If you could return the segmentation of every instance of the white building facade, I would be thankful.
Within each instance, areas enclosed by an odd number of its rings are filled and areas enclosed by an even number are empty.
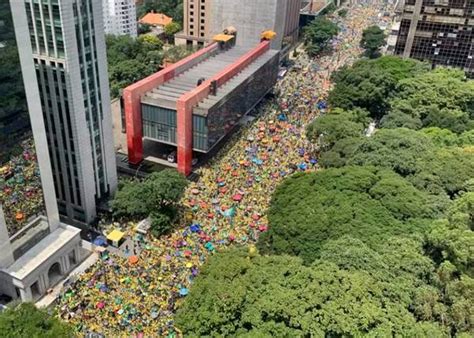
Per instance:
[[[119,35],[128,35],[132,37],[137,37],[137,28],[136,7],[135,0],[103,0],[104,28],[106,34]]]
[[[64,219],[77,225],[93,223],[96,219],[98,204],[116,191],[117,181],[115,154],[113,142],[111,110],[102,6],[101,1],[91,0],[25,0],[20,2],[26,14],[28,30],[32,48],[32,54],[37,78],[44,121],[59,212]]]
[[[33,136],[44,199],[45,214],[32,219],[29,223],[16,233],[9,234],[1,200],[0,205],[0,294],[24,301],[35,301],[42,297],[46,292],[69,274],[90,252],[84,248],[79,229],[60,222],[56,197],[45,123],[41,102],[41,97],[32,56],[32,49],[29,39],[24,40],[29,34],[28,23],[24,3],[16,0],[10,0],[10,5],[6,10],[10,11],[13,19],[13,27],[9,28],[14,31],[24,87]]]

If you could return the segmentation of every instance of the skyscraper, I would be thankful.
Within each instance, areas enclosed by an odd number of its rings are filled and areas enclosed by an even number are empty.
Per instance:
[[[430,61],[434,66],[439,65],[457,67],[462,69],[470,75],[474,75],[474,64],[473,60],[474,54],[473,44],[474,10],[474,2],[462,0],[406,0],[402,5],[401,22],[397,42],[395,48],[395,54],[422,60]]]
[[[0,74],[0,167],[3,162],[8,160],[14,146],[24,139],[29,126],[28,114],[23,86],[21,79],[21,71],[17,55],[14,32],[9,29],[13,26],[8,2],[2,1],[0,3],[0,67],[3,71]]]
[[[203,45],[209,37],[210,31],[210,24],[212,12],[211,6],[212,4],[212,0],[183,0],[183,31],[176,34],[175,37],[175,43],[178,45]]]
[[[135,0],[103,0],[104,28],[106,34],[119,35],[128,35],[133,37],[137,37],[137,26],[136,9]]]
[[[17,0],[3,1],[0,5],[1,15],[7,19],[0,29],[1,33],[11,34],[11,38],[5,44],[9,51],[9,62],[0,66],[0,74],[8,73],[12,69],[18,69],[18,77],[15,82],[18,87],[18,100],[14,103],[20,107],[27,107],[26,124],[32,128],[22,143],[18,152],[13,152],[7,161],[0,165],[0,295],[9,297],[13,299],[20,298],[25,301],[35,301],[62,279],[87,256],[88,251],[83,248],[79,229],[60,222],[54,187],[44,122],[42,116],[41,100],[37,83],[30,42],[23,39],[28,36],[28,25],[23,3]],[[7,138],[11,136],[7,130],[3,136]]]
[[[109,87],[107,71],[102,5],[101,1],[85,0],[25,0],[22,4],[26,13],[28,27],[39,90],[48,145],[59,212],[70,221],[76,221],[83,224],[92,222],[96,219],[97,206],[103,198],[114,192],[117,184],[117,178],[113,142]]]
[[[272,41],[272,48],[280,49],[284,40],[290,44],[296,42],[299,30],[299,17],[301,5],[301,0],[242,0],[238,1],[230,0],[184,0],[183,5],[184,12],[183,21],[183,31],[175,35],[175,41],[177,45],[202,45],[206,42],[212,41],[213,36],[230,26],[236,27],[239,35],[236,43],[252,45],[259,41],[261,31],[270,30],[277,32],[277,38]]]

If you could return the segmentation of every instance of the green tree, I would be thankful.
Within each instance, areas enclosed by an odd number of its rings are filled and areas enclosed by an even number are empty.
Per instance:
[[[67,338],[75,336],[73,328],[67,324],[62,322],[58,319],[49,315],[49,314],[42,310],[37,309],[32,303],[23,303],[14,308],[6,310],[0,313],[0,325],[2,332],[2,336],[7,337],[24,337]]]
[[[324,51],[328,50],[330,46],[329,43],[332,38],[338,34],[339,30],[338,26],[331,21],[322,17],[318,17],[312,21],[309,25],[304,28],[303,37],[306,51],[310,56],[314,56],[319,54]]]
[[[372,117],[380,118],[388,111],[390,98],[395,94],[398,82],[403,79],[410,78],[420,73],[426,72],[429,69],[427,65],[415,60],[406,60],[392,56],[385,56],[372,60],[362,60],[358,61],[351,67],[344,67],[332,74],[332,80],[335,84],[334,89],[330,92],[328,100],[333,107],[337,107],[349,110],[359,107],[370,112]]]
[[[383,31],[379,27],[374,25],[367,28],[363,31],[362,38],[360,43],[361,47],[365,49],[366,55],[370,58],[375,58],[380,56],[380,48],[384,45],[385,41],[385,35]]]
[[[437,127],[447,129],[457,133],[461,133],[474,128],[474,81],[465,79],[464,71],[440,68],[417,76],[400,81],[397,86],[396,93],[390,103],[391,111],[381,120],[381,127],[392,128],[404,126],[416,129],[423,127]],[[407,121],[411,121],[410,126],[406,125]]]
[[[138,41],[140,44],[140,52],[141,54],[145,54],[151,51],[157,51],[162,50],[163,46],[163,43],[156,35],[152,34],[143,34],[138,37]]]
[[[287,254],[301,256],[306,263],[315,260],[322,246],[327,240],[333,240],[345,235],[360,239],[370,247],[386,240],[386,236],[424,232],[432,220],[442,212],[445,205],[434,203],[430,195],[415,188],[411,183],[392,172],[371,167],[347,167],[340,169],[331,169],[309,174],[297,174],[285,180],[277,189],[272,198],[269,213],[269,230],[260,236],[259,247],[264,253]]]
[[[335,143],[331,150],[321,153],[320,164],[325,167],[342,167],[346,165],[355,165],[364,166],[368,165],[390,169],[411,181],[418,188],[433,194],[454,196],[465,189],[467,181],[474,176],[474,153],[468,148],[453,147],[449,148],[438,148],[425,133],[402,128],[394,129],[381,129],[369,138],[351,138],[343,139]]]
[[[168,169],[162,171],[153,173],[141,182],[135,180],[122,183],[112,203],[113,214],[117,217],[123,217],[137,219],[144,218],[150,216],[152,227],[152,233],[157,236],[168,232],[171,228],[172,223],[175,219],[177,212],[177,206],[179,201],[183,194],[188,182],[184,176],[174,170]]]
[[[391,285],[381,282],[364,271],[351,271],[343,270],[329,262],[318,262],[311,266],[303,266],[299,259],[286,256],[257,256],[249,260],[243,250],[233,249],[210,258],[200,275],[192,286],[190,294],[177,314],[176,321],[178,327],[188,336],[233,336],[256,337],[270,336],[281,337],[312,336],[316,337],[339,336],[424,336],[428,331],[436,337],[447,336],[437,323],[417,323],[413,314],[409,312],[410,291],[395,283]],[[401,302],[397,295],[404,295],[408,304]]]
[[[364,129],[369,125],[368,112],[360,109],[356,109],[353,111],[345,111],[337,108],[332,110],[327,114],[319,117],[307,126],[306,131],[308,139],[318,144],[321,148],[326,150],[330,148],[339,140],[348,137],[353,137],[362,136]]]
[[[456,134],[451,131],[447,129],[442,129],[438,127],[430,127],[421,129],[421,132],[428,136],[434,144],[438,146],[438,147],[442,147],[457,146],[460,142],[459,138]]]
[[[164,27],[164,32],[169,42],[174,43],[174,35],[180,31],[181,30],[181,26],[179,23],[175,22],[172,22],[170,23]]]
[[[400,128],[398,129],[382,129],[376,132],[372,137],[364,138],[354,147],[350,147],[351,152],[349,154],[344,148],[344,164],[351,165],[370,165],[388,168],[403,176],[414,174],[420,171],[422,165],[421,156],[433,153],[434,147],[429,138],[423,134],[412,130]],[[321,160],[322,165],[329,167],[333,166],[331,159],[326,153],[322,153]],[[329,152],[336,152],[341,149],[337,145]]]

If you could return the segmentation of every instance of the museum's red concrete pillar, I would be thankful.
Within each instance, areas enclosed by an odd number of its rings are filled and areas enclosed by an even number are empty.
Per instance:
[[[195,103],[192,98],[189,99],[177,100],[177,155],[178,171],[186,176],[190,174],[192,170],[193,142],[193,120],[192,116],[193,106]]]
[[[129,163],[134,164],[139,164],[143,159],[143,133],[142,128],[141,105],[139,92],[135,90],[125,90],[123,95],[124,97],[124,104],[126,124],[127,136],[128,155]]]

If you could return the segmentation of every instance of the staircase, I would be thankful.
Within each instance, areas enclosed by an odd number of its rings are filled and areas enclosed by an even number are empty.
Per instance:
[[[177,100],[184,94],[197,87],[197,83],[200,78],[207,79],[217,74],[224,69],[232,64],[249,50],[248,48],[243,48],[235,47],[227,51],[219,53],[205,60],[169,81],[145,94],[141,101],[145,104],[147,100],[162,107],[175,110]]]

